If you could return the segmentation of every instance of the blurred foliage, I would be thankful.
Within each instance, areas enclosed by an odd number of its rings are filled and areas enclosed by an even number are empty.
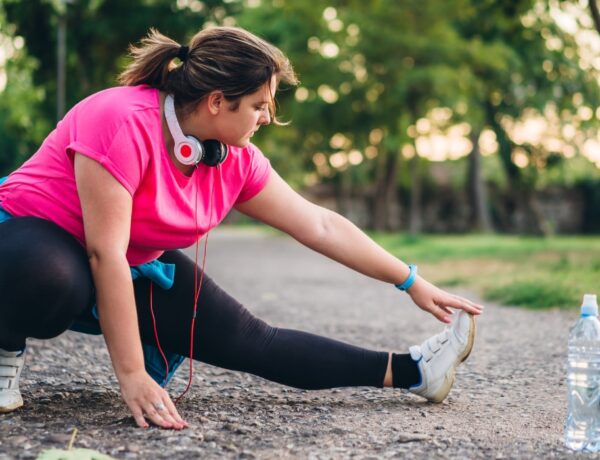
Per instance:
[[[341,194],[363,193],[373,198],[373,209],[383,205],[386,213],[394,198],[415,194],[435,180],[430,174],[433,163],[419,156],[417,124],[441,107],[448,112],[438,128],[444,131],[459,123],[467,123],[475,140],[485,128],[495,132],[499,155],[484,160],[480,174],[514,196],[515,205],[528,206],[535,187],[598,180],[598,169],[580,155],[568,159],[554,147],[520,141],[511,134],[511,126],[534,113],[558,125],[569,123],[577,132],[577,138],[597,135],[598,117],[580,117],[579,109],[600,106],[599,69],[581,64],[581,46],[574,35],[559,27],[552,12],[573,6],[568,1],[510,0],[367,0],[294,1],[279,0],[0,0],[0,41],[15,48],[4,66],[8,82],[0,98],[0,173],[6,173],[32,154],[56,121],[56,30],[60,14],[67,22],[67,108],[93,92],[115,84],[115,78],[126,61],[127,45],[138,41],[151,26],[182,42],[209,24],[241,25],[276,44],[289,56],[300,76],[300,88],[281,88],[278,98],[280,116],[293,122],[289,127],[260,130],[255,139],[281,174],[295,186],[328,182]],[[468,181],[463,162],[449,166],[464,183]],[[516,150],[527,157],[527,165],[516,166],[514,154]],[[573,19],[582,31],[591,27],[583,16]]]
[[[6,42],[19,37],[25,37],[25,46],[6,62],[7,84],[0,100],[0,142],[0,173],[6,173],[33,153],[56,122],[57,28],[59,14],[64,14],[67,21],[66,92],[68,109],[76,102],[94,92],[116,84],[116,77],[124,65],[129,44],[138,42],[153,26],[176,40],[186,40],[209,21],[216,23],[241,9],[237,2],[205,1],[201,9],[189,7],[190,1],[178,7],[178,2],[170,0],[71,0],[66,2],[59,0],[0,0],[0,39]]]
[[[79,448],[77,449],[70,449],[66,450],[58,449],[47,449],[41,452],[35,460],[114,460],[113,457],[103,454],[95,450],[83,448]]]
[[[415,157],[410,166],[401,148],[410,146],[409,152],[419,151],[415,126],[439,106],[450,110],[445,127],[462,122],[469,123],[475,142],[485,128],[493,129],[496,137],[500,162],[493,176],[510,196],[512,205],[530,218],[527,227],[531,232],[544,232],[533,198],[536,187],[559,181],[566,182],[588,176],[598,177],[597,169],[586,159],[567,161],[563,154],[544,145],[519,142],[512,138],[508,126],[533,113],[551,119],[553,114],[557,124],[572,123],[580,134],[595,137],[599,119],[579,120],[577,110],[583,106],[594,108],[600,106],[599,69],[581,67],[577,39],[556,24],[549,9],[560,9],[558,2],[541,2],[534,0],[456,0],[451,2],[378,0],[372,1],[285,2],[280,0],[265,0],[259,7],[247,10],[238,18],[240,24],[283,46],[300,74],[302,85],[292,106],[284,108],[293,118],[296,135],[286,133],[286,141],[280,143],[279,155],[297,162],[298,152],[304,152],[304,167],[319,179],[335,183],[338,191],[363,189],[373,196],[374,221],[380,205],[384,215],[393,203],[388,192],[400,186],[405,196],[421,194],[429,179],[429,161]],[[354,151],[373,153],[358,165],[336,160],[340,152]],[[514,154],[516,147],[527,157],[527,166],[515,165]],[[412,217],[414,204],[403,200]],[[267,133],[270,138],[277,138],[278,133]]]
[[[46,96],[44,87],[34,85],[33,76],[39,66],[38,61],[27,54],[25,49],[17,43],[13,43],[14,27],[7,23],[4,11],[0,8],[0,44],[8,58],[5,67],[7,85],[0,97],[0,175],[13,169],[27,159],[50,130],[51,122],[41,112],[40,107]]]
[[[484,110],[483,122],[493,128],[500,144],[499,153],[509,176],[519,182],[536,181],[538,171],[544,169],[560,156],[556,152],[538,146],[524,145],[524,149],[530,157],[529,168],[517,168],[511,157],[514,144],[502,123],[502,117],[507,116],[517,120],[528,109],[534,109],[543,114],[548,107],[555,109],[567,121],[573,121],[580,106],[585,105],[594,108],[600,106],[599,70],[583,69],[579,64],[578,46],[574,36],[561,29],[550,15],[550,3],[529,0],[503,1],[484,0],[476,3],[476,14],[460,26],[464,36],[469,38],[475,50],[489,58],[471,61],[470,66],[480,82],[480,94],[472,102]],[[597,129],[597,119],[581,123],[580,129],[591,127]],[[560,45],[548,45],[549,40],[559,41]],[[481,43],[488,43],[489,47],[478,50]]]
[[[305,152],[307,166],[314,168],[312,157],[316,151],[328,155],[344,150],[356,149],[361,151],[373,145],[378,155],[378,161],[365,161],[356,168],[340,167],[360,182],[373,182],[377,162],[385,162],[388,156],[399,156],[399,146],[412,141],[407,134],[408,127],[433,108],[441,104],[450,105],[461,95],[456,89],[464,78],[465,67],[460,64],[462,55],[460,39],[452,26],[452,18],[459,18],[468,1],[436,2],[415,0],[398,2],[392,0],[328,2],[320,5],[314,2],[283,2],[275,0],[262,2],[261,7],[248,10],[238,18],[240,25],[250,28],[283,47],[299,72],[304,95],[290,107],[285,106],[285,112],[290,114],[298,134],[294,143],[286,146],[292,153]],[[329,166],[324,166],[320,175],[336,176]],[[332,142],[333,135],[338,135],[339,142]]]
[[[27,53],[35,58],[39,64],[32,77],[35,85],[43,87],[46,92],[43,108],[46,117],[51,120],[55,117],[56,97],[56,44],[58,15],[65,14],[67,22],[67,108],[91,93],[116,84],[116,77],[122,69],[129,44],[136,42],[147,33],[150,27],[154,27],[176,40],[186,40],[208,21],[217,21],[241,9],[237,2],[205,1],[200,11],[194,11],[188,7],[179,8],[174,0],[69,0],[66,7],[63,0],[2,0],[7,20],[14,28],[14,34],[25,37]]]
[[[600,266],[597,255],[600,250],[600,238],[566,236],[546,238],[488,235],[421,236],[372,234],[374,239],[392,253],[406,260],[419,260],[420,273],[433,282],[445,286],[467,286],[471,289],[477,289],[485,299],[495,301],[507,305],[522,306],[530,308],[576,308],[580,305],[582,292],[596,292]]]

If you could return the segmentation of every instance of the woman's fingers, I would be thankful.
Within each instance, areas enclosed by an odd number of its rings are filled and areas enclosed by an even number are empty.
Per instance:
[[[124,400],[128,406],[138,426],[144,428],[148,428],[148,422],[160,427],[168,429],[182,429],[188,425],[181,419],[167,392],[162,388],[143,370],[140,371],[125,375],[120,379],[121,392]]]
[[[172,407],[170,408],[164,403],[168,401],[171,402],[169,397],[167,396],[162,402],[155,406],[159,414],[164,420],[172,425],[171,428],[177,429],[181,429],[185,428],[186,424],[181,419],[178,414],[173,404],[171,404]]]
[[[459,309],[474,315],[478,315],[482,313],[484,307],[465,298],[443,291],[420,277],[417,277],[416,281],[407,292],[415,303],[422,309],[430,313],[442,322],[448,324],[452,322],[453,309]]]
[[[460,309],[472,314],[477,315],[482,314],[483,307],[479,305],[473,304],[469,305],[470,302],[465,302],[466,299],[456,299],[451,297],[442,303],[441,302],[435,305],[430,311],[437,319],[449,325],[452,321],[453,312],[452,308]]]
[[[451,307],[456,309],[460,309],[472,314],[477,315],[481,314],[484,307],[469,300],[455,295],[450,295],[442,301],[444,306]]]
[[[164,428],[181,429],[187,427],[187,423],[182,420],[166,391],[163,399],[153,403],[145,410],[146,415],[148,416],[153,423]]]
[[[184,424],[179,422],[169,413],[165,404],[161,401],[162,402],[146,404],[144,410],[145,417],[154,424],[160,427],[168,429],[180,429],[184,428]]]
[[[453,312],[449,307],[445,306],[439,306],[439,307],[442,311],[448,315],[452,315],[453,313]]]
[[[149,426],[147,422],[144,417],[142,410],[139,408],[135,410],[131,408],[131,412],[133,416],[138,427],[143,428],[148,428]]]
[[[156,404],[150,403],[145,403],[144,410],[145,418],[151,422],[155,425],[164,428],[173,428],[173,424],[164,418],[159,412],[156,408]]]
[[[448,314],[444,312],[444,311],[440,309],[438,314],[435,315],[437,319],[446,324],[451,324],[452,321],[451,314]]]
[[[440,321],[447,324],[451,323],[451,318],[452,312],[445,307],[441,307],[436,304],[432,304],[434,305],[424,309],[427,311]]]
[[[179,414],[174,404],[169,396],[167,394],[166,400],[164,401],[166,405],[166,408],[173,419],[181,425],[182,425],[182,428],[187,428],[188,426],[187,422],[184,420],[182,418]]]
[[[444,323],[449,324],[452,322],[452,316],[454,312],[452,309],[460,309],[472,314],[477,315],[481,314],[484,307],[473,303],[465,299],[455,296],[451,296],[442,302],[437,303],[428,311],[432,314],[439,320]]]

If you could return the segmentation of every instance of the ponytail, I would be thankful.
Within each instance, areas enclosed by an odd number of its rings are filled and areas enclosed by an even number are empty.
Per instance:
[[[130,45],[129,50],[133,60],[119,76],[118,81],[123,85],[133,86],[134,85],[146,84],[159,89],[164,89],[166,84],[172,60],[178,56],[180,49],[180,45],[175,41],[171,39],[152,28],[147,36],[141,40],[141,46]]]
[[[231,27],[212,27],[198,32],[191,40],[189,46],[183,46],[152,28],[146,37],[141,40],[140,46],[129,46],[133,60],[120,75],[118,79],[121,84],[130,86],[145,84],[173,95],[177,107],[187,112],[212,91],[217,90],[222,91],[227,100],[234,103],[232,107],[245,95],[256,91],[275,77],[277,84],[283,81],[291,85],[297,85],[298,81],[290,62],[279,49],[244,29]],[[274,111],[274,100],[270,105],[273,123],[278,124]],[[172,62],[176,58],[182,59],[182,64],[176,65]]]

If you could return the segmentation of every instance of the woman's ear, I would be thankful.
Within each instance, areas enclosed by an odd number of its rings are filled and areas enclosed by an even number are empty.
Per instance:
[[[224,105],[225,100],[224,95],[222,91],[212,91],[207,98],[207,106],[210,113],[214,115],[217,115]]]

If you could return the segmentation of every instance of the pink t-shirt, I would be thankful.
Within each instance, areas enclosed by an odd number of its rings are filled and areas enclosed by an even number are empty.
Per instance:
[[[93,94],[73,107],[45,140],[39,150],[0,186],[0,206],[14,216],[35,216],[52,221],[72,234],[85,246],[85,240],[80,202],[75,182],[73,163],[75,151],[99,162],[122,184],[133,197],[131,232],[127,258],[132,267],[157,258],[166,250],[188,247],[195,243],[196,239],[221,222],[235,204],[253,198],[266,184],[270,171],[270,163],[256,146],[251,144],[245,148],[229,147],[229,155],[220,167],[211,167],[200,164],[189,178],[178,170],[167,152],[163,136],[158,90],[143,85],[132,87],[116,87]]]

